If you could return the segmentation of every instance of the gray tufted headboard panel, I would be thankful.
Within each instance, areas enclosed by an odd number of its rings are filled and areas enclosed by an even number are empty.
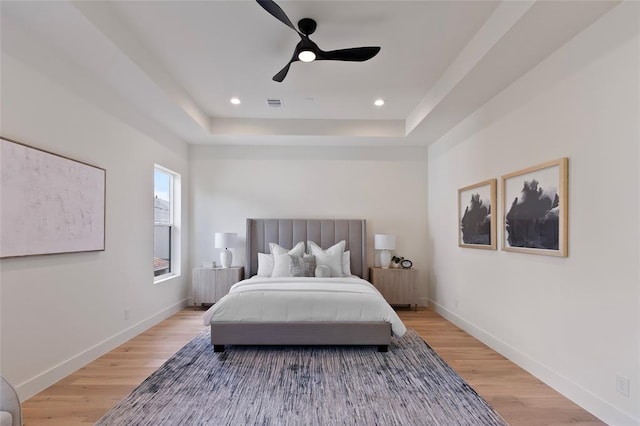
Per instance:
[[[247,219],[245,279],[257,274],[257,252],[270,253],[269,244],[273,242],[289,249],[302,240],[305,244],[309,240],[313,241],[325,249],[343,240],[347,241],[345,251],[349,249],[351,257],[351,273],[365,279],[369,278],[366,257],[366,221],[359,219],[355,220],[343,219]]]

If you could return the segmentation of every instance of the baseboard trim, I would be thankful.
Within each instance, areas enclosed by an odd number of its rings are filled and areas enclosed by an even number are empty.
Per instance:
[[[429,307],[446,319],[522,368],[581,407],[608,424],[635,426],[640,425],[640,419],[634,418],[631,414],[624,412],[567,378],[545,365],[532,358],[483,329],[471,323],[433,300],[429,298]]]
[[[188,305],[189,298],[184,299],[137,323],[117,334],[60,363],[59,364],[16,386],[15,387],[21,401],[25,401],[38,393],[91,362],[153,326],[165,319],[178,312]]]

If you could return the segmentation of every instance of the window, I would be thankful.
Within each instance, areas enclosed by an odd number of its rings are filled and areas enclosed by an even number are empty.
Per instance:
[[[179,224],[179,209],[174,208],[180,205],[179,200],[180,176],[173,172],[160,166],[156,165],[154,171],[154,255],[153,264],[156,281],[165,277],[179,274],[179,240],[178,236]]]

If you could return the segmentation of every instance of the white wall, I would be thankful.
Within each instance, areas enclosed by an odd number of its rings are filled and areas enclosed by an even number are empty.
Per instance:
[[[200,266],[204,260],[219,260],[219,249],[213,249],[213,236],[215,232],[238,232],[241,246],[233,250],[234,265],[244,265],[246,224],[246,218],[346,218],[367,220],[367,248],[370,266],[374,263],[373,233],[389,233],[397,235],[397,253],[412,260],[420,275],[420,295],[422,303],[426,303],[426,248],[426,148],[392,148],[268,147],[221,147],[191,146],[192,255],[193,266]]]
[[[186,262],[188,238],[187,193],[183,198],[183,276],[157,284],[153,282],[153,169],[156,162],[182,174],[183,191],[188,190],[188,150],[185,143],[160,143],[146,136],[15,58],[2,53],[2,136],[106,169],[106,251],[100,252],[38,256],[2,260],[0,276],[0,344],[0,373],[17,386],[22,399],[32,395],[184,306],[188,293],[188,266]],[[125,309],[129,310],[129,319],[125,320]]]
[[[428,199],[431,276],[429,296],[438,311],[612,425],[640,424],[640,361],[639,186],[640,46],[638,35],[638,3],[629,3],[618,6],[464,121],[429,148]],[[457,248],[457,189],[471,184],[564,156],[569,157],[569,257],[563,258]],[[631,394],[628,398],[616,392],[616,374],[631,379]],[[502,223],[502,192],[499,188],[499,230]]]

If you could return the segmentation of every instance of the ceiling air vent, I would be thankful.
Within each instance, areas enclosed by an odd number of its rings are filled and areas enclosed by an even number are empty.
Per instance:
[[[267,105],[274,108],[281,107],[282,105],[282,101],[279,99],[267,99]]]

